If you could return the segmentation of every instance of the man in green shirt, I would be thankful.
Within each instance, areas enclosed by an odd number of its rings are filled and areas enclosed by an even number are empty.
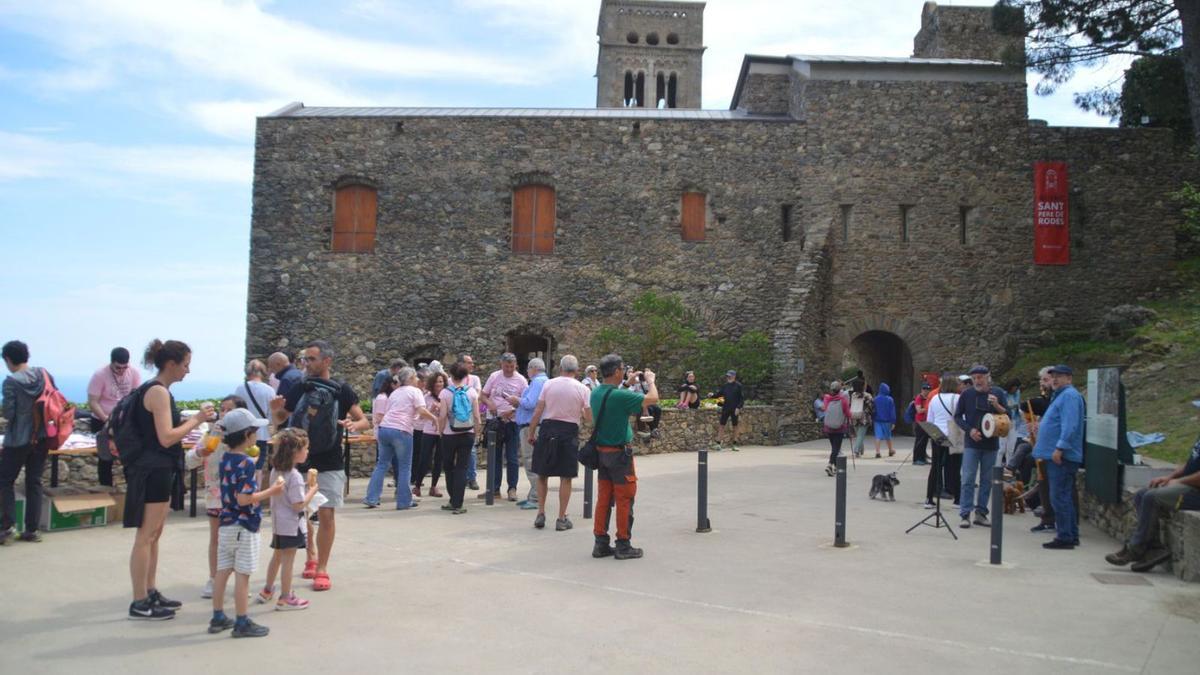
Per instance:
[[[599,458],[597,473],[598,490],[594,526],[595,543],[592,555],[595,559],[610,556],[623,560],[643,557],[642,549],[632,547],[630,540],[633,521],[633,505],[636,492],[636,476],[630,443],[634,436],[628,417],[640,413],[644,405],[656,404],[659,400],[654,373],[649,370],[629,373],[625,389],[618,388],[625,376],[622,359],[619,355],[610,354],[600,359],[599,366],[602,383],[591,394],[591,409],[595,411],[596,441]],[[615,501],[616,511],[616,548],[611,546],[608,532],[611,510]],[[630,389],[636,382],[640,375],[648,388],[645,394]]]

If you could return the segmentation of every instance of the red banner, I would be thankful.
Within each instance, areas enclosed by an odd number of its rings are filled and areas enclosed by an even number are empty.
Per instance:
[[[1035,237],[1034,263],[1038,265],[1069,265],[1070,255],[1067,166],[1065,162],[1035,162],[1035,211],[1034,215]]]

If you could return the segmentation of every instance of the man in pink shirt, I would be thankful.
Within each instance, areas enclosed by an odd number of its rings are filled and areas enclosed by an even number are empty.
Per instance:
[[[529,426],[529,441],[534,444],[532,468],[538,479],[538,512],[533,526],[541,530],[545,525],[545,507],[548,491],[548,477],[554,476],[560,477],[559,509],[555,527],[556,531],[570,530],[573,526],[566,514],[570,497],[572,480],[578,473],[578,445],[580,420],[586,419],[591,422],[590,398],[591,390],[577,379],[579,365],[576,356],[566,354],[560,361],[560,375],[546,382],[542,389]]]
[[[526,378],[517,371],[517,359],[513,353],[505,352],[500,359],[500,370],[491,373],[483,387],[481,399],[495,415],[496,445],[494,456],[503,458],[503,463],[507,466],[508,482],[507,499],[516,502],[519,465],[518,457],[519,445],[519,433],[515,418],[515,410],[520,401],[520,397],[528,385]],[[501,481],[501,466],[488,466],[488,487],[496,497],[500,495]]]
[[[97,436],[98,479],[101,485],[113,486],[113,458],[108,449],[107,436],[103,430],[104,425],[116,404],[126,395],[141,385],[141,376],[137,369],[130,366],[130,353],[125,347],[117,347],[111,350],[109,364],[97,370],[90,380],[87,389],[91,429]]]

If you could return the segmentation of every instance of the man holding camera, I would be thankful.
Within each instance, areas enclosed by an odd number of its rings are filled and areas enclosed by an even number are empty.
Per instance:
[[[591,393],[590,408],[597,411],[595,421],[595,440],[598,452],[597,493],[594,528],[595,542],[592,554],[595,559],[612,556],[620,560],[640,558],[643,554],[642,549],[631,547],[634,498],[636,494],[636,476],[630,443],[634,436],[628,417],[641,413],[643,406],[657,404],[659,399],[653,371],[631,372],[626,380],[621,356],[610,354],[601,359],[599,366],[602,384]],[[615,501],[616,511],[616,548],[611,546],[608,532],[611,509]],[[640,377],[648,389],[645,394],[632,390]],[[626,389],[617,388],[624,382]]]
[[[960,514],[960,528],[969,528],[972,523],[971,516],[973,501],[975,514],[974,524],[990,528],[988,502],[991,490],[990,469],[995,465],[999,447],[999,437],[986,438],[982,433],[983,419],[988,413],[1007,415],[1007,396],[1003,390],[992,385],[989,368],[982,365],[974,365],[968,372],[972,385],[961,393],[955,411],[954,420],[965,433],[961,475]],[[975,501],[977,478],[978,482],[978,502]]]

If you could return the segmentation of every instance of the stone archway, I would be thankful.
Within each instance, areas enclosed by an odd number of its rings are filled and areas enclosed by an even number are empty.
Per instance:
[[[542,358],[546,365],[548,374],[552,371],[555,365],[553,360],[555,345],[554,337],[547,331],[536,329],[517,329],[506,334],[506,350],[517,356],[518,370],[522,375],[528,377],[527,363],[533,358]]]
[[[903,411],[915,395],[919,382],[919,369],[930,369],[926,337],[908,322],[876,316],[850,322],[836,333],[831,343],[833,362],[838,363],[845,354],[850,354],[863,372],[868,383],[877,390],[880,382],[888,382],[897,408],[897,431],[911,433],[911,425],[903,423]]]

